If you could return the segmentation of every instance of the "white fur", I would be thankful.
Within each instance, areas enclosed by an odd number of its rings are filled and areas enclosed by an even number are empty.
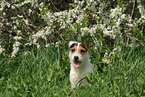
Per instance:
[[[75,42],[76,41],[72,41],[69,43],[69,47],[74,43],[78,43],[77,52],[76,50],[73,54],[69,53],[70,62],[71,64],[70,77],[71,87],[74,88],[80,84],[81,82],[81,86],[84,86],[88,84],[87,80],[82,78],[86,77],[85,76],[88,72],[93,73],[93,68],[91,63],[90,63],[88,51],[85,55],[82,56],[78,51],[78,48],[81,43]],[[81,63],[79,67],[74,67],[73,64],[74,60],[74,56],[78,56],[79,57],[79,61],[81,61]],[[82,79],[84,80],[80,81]]]

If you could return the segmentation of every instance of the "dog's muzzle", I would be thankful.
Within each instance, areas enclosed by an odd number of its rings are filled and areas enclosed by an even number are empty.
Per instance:
[[[81,63],[79,60],[79,57],[78,56],[74,56],[74,60],[73,65],[75,67],[79,67]]]
[[[79,57],[78,56],[74,56],[74,60],[77,61],[79,60]]]

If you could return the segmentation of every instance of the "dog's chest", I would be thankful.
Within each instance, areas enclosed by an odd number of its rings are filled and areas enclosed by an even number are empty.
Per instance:
[[[71,80],[78,81],[76,80],[80,80],[85,77],[85,72],[77,73],[79,72],[73,72],[73,70],[70,74],[70,76]]]
[[[71,82],[74,86],[78,84],[79,86],[79,81],[84,82],[84,80],[83,80],[85,77],[85,73],[77,73],[71,72],[70,75],[70,80]],[[84,83],[83,82],[83,84],[84,84]]]
[[[73,71],[73,69],[71,69],[70,75],[70,79],[72,87],[73,88],[80,85],[83,86],[84,86],[88,84],[87,81],[85,77],[88,72],[92,72],[93,71],[88,69],[84,71]]]
[[[86,68],[77,70],[72,67],[71,69],[70,76],[70,80],[74,81],[78,81],[85,77],[88,72],[92,73],[93,71],[91,67],[92,66],[87,66]]]

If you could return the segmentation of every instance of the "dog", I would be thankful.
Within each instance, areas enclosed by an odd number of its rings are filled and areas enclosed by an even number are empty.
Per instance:
[[[70,41],[69,44],[70,49],[69,56],[71,65],[70,76],[71,88],[76,88],[76,86],[86,86],[88,83],[86,79],[85,78],[85,77],[88,72],[93,73],[94,73],[92,64],[91,63],[89,59],[89,55],[88,50],[90,46],[90,44],[88,43],[82,43],[84,42],[80,43],[75,41]]]

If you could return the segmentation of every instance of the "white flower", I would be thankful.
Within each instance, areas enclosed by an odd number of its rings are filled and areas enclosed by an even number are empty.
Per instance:
[[[48,28],[44,27],[46,28],[45,34],[48,35],[52,33],[51,28],[52,27],[46,27]]]
[[[122,7],[121,9],[118,5],[116,8],[110,10],[111,14],[110,12],[110,17],[113,18],[118,16],[116,15],[121,15],[122,13]]]
[[[9,25],[9,23],[6,23],[6,25]]]
[[[110,30],[109,32],[106,28],[103,30],[104,36],[110,35]]]
[[[145,18],[145,9],[143,5],[142,7],[141,3],[138,7],[139,9],[140,15],[141,13],[141,18]]]
[[[23,15],[16,15],[20,18],[23,18]]]
[[[83,28],[81,28],[82,36],[87,35],[88,34],[90,29],[87,27]]]
[[[12,5],[12,9],[15,9],[14,5],[13,7]]]
[[[121,19],[117,19],[119,20],[115,23],[118,28],[121,22]]]
[[[27,46],[27,45],[31,46],[33,44],[29,43],[24,44]]]
[[[54,45],[54,43],[51,43],[51,45]]]
[[[104,30],[105,29],[105,25],[102,24],[98,24],[94,27],[96,27],[96,29]]]
[[[42,11],[42,8],[39,8],[40,11]]]
[[[113,35],[116,33],[113,33],[113,30],[109,31],[105,28],[103,31],[104,35],[105,36],[109,36],[114,39],[115,39],[116,35]]]
[[[42,3],[39,4],[42,8],[44,5],[43,1]]]
[[[11,57],[17,57],[15,56],[19,50],[19,47],[14,47],[13,50]]]
[[[94,0],[86,0],[86,2],[94,2]]]
[[[62,15],[62,12],[55,12],[54,14],[55,16],[59,16]]]
[[[92,11],[96,11],[96,7],[95,7],[97,4],[95,1],[88,9]],[[91,1],[90,0],[90,2],[91,2]]]
[[[118,52],[121,51],[121,47],[119,46],[117,46],[117,47],[113,49],[111,53],[113,54]]]
[[[24,4],[31,2],[30,3],[32,2],[30,0],[26,0],[25,2],[24,0]],[[32,0],[32,1],[33,1],[34,0]]]
[[[3,11],[3,15],[6,15],[5,11],[4,13]]]
[[[125,19],[125,14],[122,14],[121,19]]]
[[[27,51],[22,54],[26,55],[31,54],[31,52],[29,51]]]
[[[28,9],[28,10],[29,15],[32,11],[31,9]]]
[[[76,23],[81,23],[79,22],[83,21],[84,17],[84,15],[79,15],[77,19]]]
[[[13,29],[17,29],[17,25],[16,27],[14,24]]]
[[[15,57],[15,56],[19,50],[19,47],[21,43],[17,41],[13,44],[13,51],[11,57]]]
[[[33,41],[33,43],[36,43],[37,41],[36,37]]]
[[[0,55],[5,49],[0,47]]]
[[[50,46],[50,44],[47,44],[46,47]]]
[[[19,26],[19,22],[17,20],[16,22],[17,26]]]
[[[24,23],[25,21],[26,25],[28,25],[28,19],[25,20],[24,18]]]
[[[11,58],[12,57],[16,57],[14,53],[12,52]]]
[[[102,59],[103,63],[111,64],[110,63],[112,62],[108,59],[104,58]]]
[[[16,46],[20,46],[21,43],[20,42],[16,42],[15,45]]]
[[[78,3],[78,0],[74,0],[74,3]]]
[[[23,38],[20,36],[15,36],[14,39],[17,40],[21,40]]]
[[[59,42],[56,42],[55,45],[55,47],[58,47],[59,46]]]
[[[17,30],[17,35],[21,34],[21,30]]]
[[[93,33],[96,33],[96,29],[97,28],[93,27],[89,30],[91,36],[95,34]]]
[[[11,6],[9,5],[11,4],[7,3],[8,8]]]
[[[40,46],[38,42],[36,45],[37,45],[37,49],[39,49]]]

